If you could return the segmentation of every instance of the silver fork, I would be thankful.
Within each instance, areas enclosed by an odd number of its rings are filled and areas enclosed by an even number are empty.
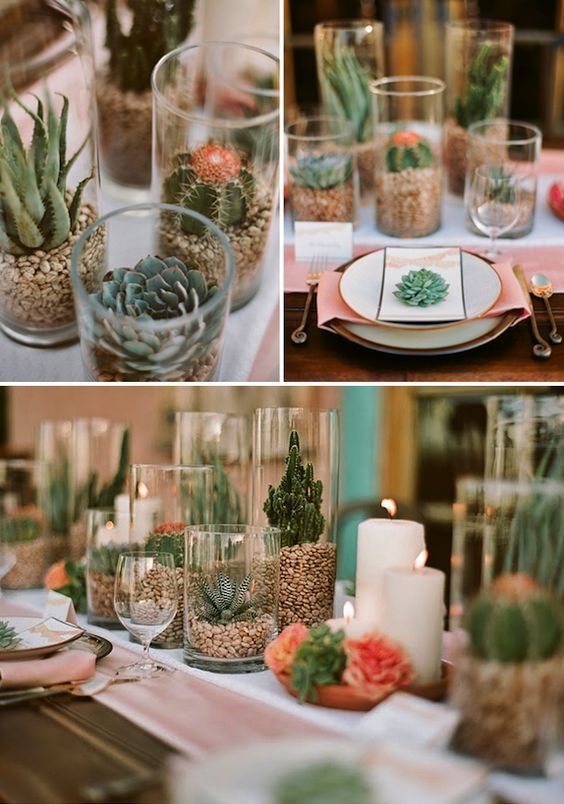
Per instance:
[[[310,270],[306,276],[306,282],[309,287],[307,296],[301,321],[299,325],[291,334],[291,339],[294,344],[301,345],[307,341],[307,334],[306,329],[308,321],[309,313],[315,289],[319,283],[321,275],[327,268],[327,257],[315,256],[310,265]]]

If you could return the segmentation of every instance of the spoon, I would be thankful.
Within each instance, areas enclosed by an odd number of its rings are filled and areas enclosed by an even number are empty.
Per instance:
[[[556,322],[554,318],[550,304],[548,300],[553,294],[553,287],[549,278],[542,274],[538,273],[532,276],[531,281],[531,292],[536,296],[543,299],[549,318],[551,325],[551,330],[549,334],[550,341],[555,344],[560,344],[562,341],[562,337],[558,332]]]

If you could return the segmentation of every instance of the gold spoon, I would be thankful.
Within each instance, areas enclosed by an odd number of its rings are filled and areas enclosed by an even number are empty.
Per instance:
[[[559,344],[562,342],[562,337],[558,332],[556,322],[554,318],[550,304],[548,300],[553,294],[553,287],[549,278],[542,274],[538,273],[532,276],[531,281],[531,292],[536,296],[543,299],[549,318],[551,325],[551,329],[549,337],[552,343]]]

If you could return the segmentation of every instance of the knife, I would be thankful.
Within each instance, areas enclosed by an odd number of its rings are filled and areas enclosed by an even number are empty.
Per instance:
[[[65,683],[43,688],[33,688],[26,690],[16,691],[20,694],[6,694],[0,700],[0,707],[7,706],[18,703],[21,703],[40,698],[43,698],[69,691],[72,687],[74,683]]]
[[[522,265],[517,265],[513,267],[513,271],[522,289],[526,304],[531,314],[530,321],[533,335],[537,342],[533,347],[533,353],[536,357],[546,359],[551,356],[552,350],[549,344],[540,334],[537,321],[526,278],[523,269]]]

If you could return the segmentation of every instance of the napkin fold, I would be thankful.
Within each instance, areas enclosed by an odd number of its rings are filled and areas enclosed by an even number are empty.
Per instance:
[[[30,660],[15,660],[0,662],[0,689],[23,689],[41,686],[49,686],[69,682],[77,682],[87,680],[95,673],[96,654],[78,650],[62,651],[44,659]]]
[[[368,323],[365,319],[355,313],[343,300],[339,292],[339,282],[341,274],[336,272],[327,272],[321,276],[317,293],[317,311],[318,327],[328,329],[328,325],[334,318],[353,323]],[[526,306],[522,290],[509,262],[501,262],[494,266],[502,282],[502,290],[496,304],[485,313],[483,317],[492,317],[502,315],[511,311],[516,311],[519,315],[515,323],[530,317],[530,311]]]

